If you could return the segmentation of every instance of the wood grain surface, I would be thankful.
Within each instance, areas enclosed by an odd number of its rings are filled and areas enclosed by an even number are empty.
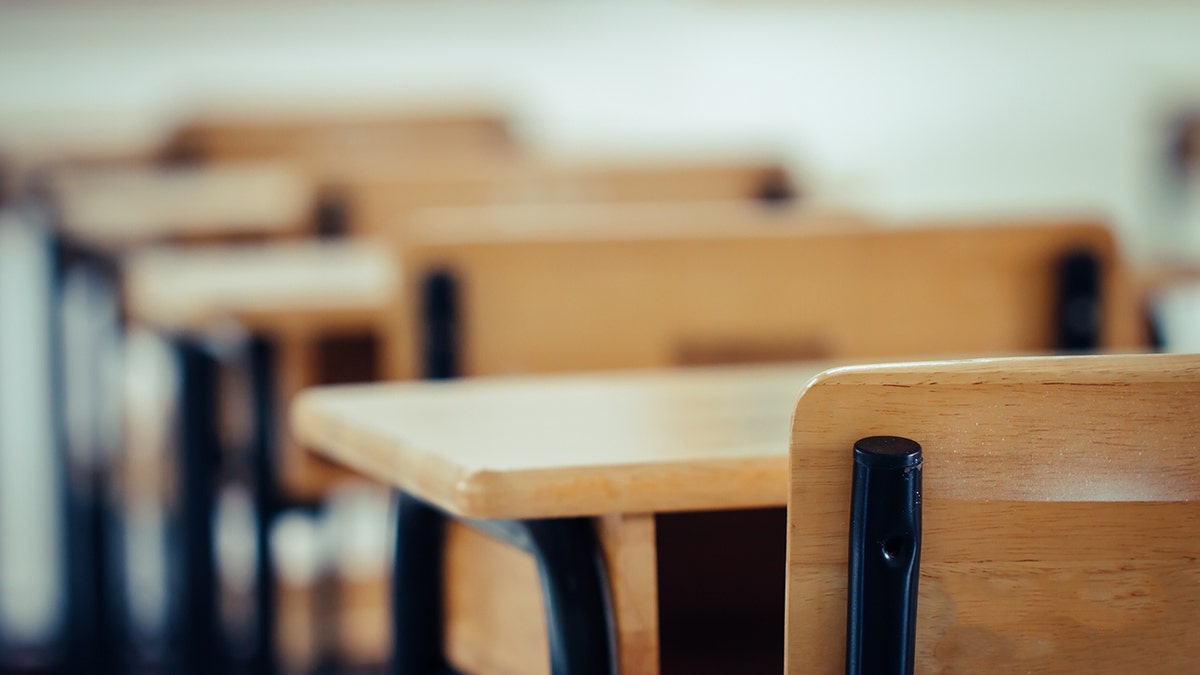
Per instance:
[[[483,378],[445,382],[417,382],[308,389],[292,405],[292,429],[301,442],[375,480],[398,487],[457,515],[481,518],[526,518],[731,508],[785,504],[787,425],[795,398],[809,378],[824,368],[825,363],[770,367],[758,366],[515,378]]]

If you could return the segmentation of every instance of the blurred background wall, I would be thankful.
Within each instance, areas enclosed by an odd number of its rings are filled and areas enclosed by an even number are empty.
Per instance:
[[[790,3],[654,2],[613,3],[475,2],[449,4],[358,2],[179,3],[21,4],[4,8],[0,25],[0,143],[19,144],[39,137],[142,138],[164,128],[181,112],[253,96],[317,105],[346,97],[375,99],[380,105],[448,97],[511,105],[526,142],[561,152],[657,154],[752,148],[783,149],[815,197],[891,213],[916,214],[1087,208],[1112,217],[1134,247],[1173,218],[1156,181],[1161,170],[1167,119],[1200,98],[1200,6],[1189,3]]]

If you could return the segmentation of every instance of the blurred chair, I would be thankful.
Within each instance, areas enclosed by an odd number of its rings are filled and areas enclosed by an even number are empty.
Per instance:
[[[509,157],[517,149],[507,121],[500,113],[478,110],[376,111],[343,109],[336,111],[276,110],[251,110],[217,112],[196,116],[176,129],[166,143],[160,158],[170,163],[216,163],[228,161],[266,160],[287,162],[315,178],[326,176],[331,167],[366,159],[417,163],[431,160],[497,158]]]
[[[797,404],[792,427],[787,580],[787,673],[871,672],[872,663],[890,672],[927,672],[1192,672],[1200,661],[1195,611],[1200,601],[1196,530],[1200,522],[1200,467],[1195,450],[1195,428],[1200,422],[1200,357],[1141,355],[980,360],[857,367],[829,371],[812,380]],[[902,453],[859,462],[860,439],[882,435],[899,437],[918,444],[923,463],[901,468]],[[856,551],[852,522],[866,528]],[[919,474],[915,496],[904,484]],[[894,516],[916,508],[916,521]],[[851,483],[866,470],[870,483]]]
[[[325,195],[334,195],[346,211],[347,230],[354,233],[387,234],[403,227],[404,222],[421,208],[461,206],[498,206],[516,204],[574,204],[744,200],[780,204],[795,198],[796,190],[786,170],[774,161],[751,159],[714,159],[702,161],[664,161],[624,162],[589,160],[570,161],[527,158],[510,161],[431,162],[402,166],[365,162],[326,182]]]

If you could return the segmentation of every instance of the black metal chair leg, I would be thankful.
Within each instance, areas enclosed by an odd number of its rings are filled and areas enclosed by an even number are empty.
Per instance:
[[[182,390],[179,402],[180,435],[179,484],[182,495],[181,504],[182,544],[179,563],[182,574],[181,605],[177,623],[180,664],[180,671],[199,675],[220,672],[222,644],[218,616],[217,592],[218,588],[213,531],[214,519],[216,464],[219,457],[219,443],[217,425],[217,364],[213,356],[192,342],[181,340],[176,343],[181,373]]]
[[[528,520],[524,524],[538,568],[549,633],[551,670],[554,675],[608,675],[613,672],[614,643],[606,574],[592,523],[586,518]]]

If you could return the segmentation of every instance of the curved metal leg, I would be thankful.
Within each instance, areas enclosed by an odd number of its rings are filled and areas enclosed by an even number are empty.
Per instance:
[[[611,675],[615,661],[611,606],[603,560],[591,520],[584,518],[519,521],[463,521],[469,525],[531,554],[537,564],[549,635],[551,671],[555,675]],[[397,536],[393,578],[393,674],[409,675],[452,672],[442,653],[442,608],[441,604],[444,513],[407,494],[399,493],[397,503]]]
[[[581,518],[525,521],[524,524],[539,573],[549,633],[551,670],[556,675],[611,674],[614,661],[610,603],[603,562],[591,520]]]

